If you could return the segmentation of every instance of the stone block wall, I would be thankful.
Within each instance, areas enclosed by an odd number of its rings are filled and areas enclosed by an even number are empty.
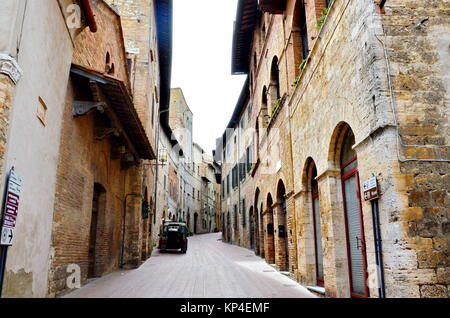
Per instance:
[[[402,181],[399,190],[403,203],[402,209],[396,213],[391,214],[391,218],[398,218],[403,240],[395,247],[414,251],[409,270],[398,269],[395,275],[400,280],[409,282],[411,291],[415,296],[427,298],[440,297],[449,297],[450,239],[449,223],[450,197],[450,160],[449,109],[448,104],[450,93],[448,61],[450,57],[449,45],[450,41],[448,16],[450,12],[446,1],[400,1],[393,0],[388,2],[381,19],[383,31],[381,38],[386,47],[387,62],[389,63],[392,80],[392,95],[398,118],[400,147],[399,177]]]

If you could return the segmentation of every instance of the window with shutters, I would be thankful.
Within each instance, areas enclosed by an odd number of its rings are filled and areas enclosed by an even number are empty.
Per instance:
[[[245,158],[242,158],[239,164],[239,182],[241,182],[245,180],[246,175],[245,171],[245,167],[246,163],[245,162]]]
[[[239,164],[236,164],[232,171],[233,183],[233,189],[235,189],[238,185],[238,176],[239,170],[238,172],[239,167]]]
[[[223,180],[221,183],[221,188],[222,198],[226,197],[225,196],[225,183]]]
[[[253,145],[250,145],[246,150],[246,164],[247,168],[246,172],[249,173],[251,172],[252,168],[253,159],[252,156],[252,149]]]

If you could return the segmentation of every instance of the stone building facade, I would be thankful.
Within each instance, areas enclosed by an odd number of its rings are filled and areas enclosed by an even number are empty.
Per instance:
[[[155,230],[153,234],[153,238],[155,243],[157,242],[160,231],[160,227],[164,221],[175,220],[178,212],[180,199],[179,170],[180,159],[181,155],[179,145],[175,138],[173,136],[173,132],[170,130],[162,130],[159,137],[160,156],[158,162],[159,166],[158,170],[157,203],[153,222],[155,225]]]
[[[173,132],[173,136],[179,143],[179,145],[183,152],[178,168],[180,193],[179,199],[180,205],[176,214],[176,219],[185,221],[189,224],[191,220],[193,220],[195,196],[194,192],[193,181],[195,170],[195,166],[193,163],[193,114],[188,105],[181,88],[171,88],[171,94],[169,112],[169,125]]]
[[[170,165],[162,169],[162,173],[168,181],[168,186],[161,188],[158,192],[161,198],[156,209],[168,211],[162,220],[169,220],[186,222],[191,233],[198,234],[211,232],[215,230],[216,207],[220,199],[216,196],[218,192],[218,183],[215,177],[216,173],[215,163],[212,157],[207,155],[201,147],[193,141],[193,114],[188,105],[181,88],[172,88],[171,93],[167,132],[161,135],[160,143],[168,151]],[[161,187],[161,177],[159,182]]]
[[[190,219],[191,220],[190,224],[191,232],[194,233],[198,233],[203,232],[202,226],[203,222],[201,218],[202,204],[202,196],[201,191],[203,186],[203,182],[201,175],[201,165],[203,161],[204,150],[201,146],[194,142],[193,149],[193,162],[195,167],[193,176],[192,181],[193,193],[193,204],[194,202],[193,210],[193,214]]]
[[[230,166],[223,165],[222,173],[225,195],[222,201],[224,216],[224,235],[224,239],[248,247],[248,234],[253,237],[255,251],[280,270],[289,270],[292,277],[316,292],[331,297],[449,297],[449,247],[448,216],[445,212],[449,210],[449,169],[448,62],[448,24],[444,2],[409,1],[391,0],[378,2],[349,0],[281,1],[262,1],[240,0],[235,26],[232,67],[235,74],[248,74],[248,87],[244,89],[228,128],[236,128],[247,110],[250,114],[249,126],[254,143],[251,169],[252,191],[241,185],[241,196],[227,195],[229,169],[238,162],[239,146],[232,147],[233,161]],[[364,183],[372,177],[376,178],[380,197],[372,201],[364,199]],[[227,163],[229,146],[237,133],[232,130],[221,142],[217,151]],[[246,229],[238,218],[250,215],[252,208],[257,231]],[[237,209],[229,209],[254,192],[245,214]],[[235,218],[243,225],[234,227]]]

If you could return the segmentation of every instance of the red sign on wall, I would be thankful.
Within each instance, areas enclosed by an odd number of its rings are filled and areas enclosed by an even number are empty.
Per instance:
[[[0,245],[12,245],[14,234],[18,213],[19,204],[21,188],[22,181],[20,177],[17,175],[13,169],[11,169],[8,179],[4,210],[2,222],[1,236]]]

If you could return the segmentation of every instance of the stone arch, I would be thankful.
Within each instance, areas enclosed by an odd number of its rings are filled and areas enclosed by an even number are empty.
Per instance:
[[[353,131],[350,126],[347,122],[341,121],[336,126],[332,134],[329,145],[328,158],[328,169],[340,169],[341,164],[340,163],[343,143],[346,133],[349,129]]]
[[[286,190],[285,184],[282,179],[279,179],[277,186],[276,205],[276,216],[277,232],[276,253],[277,257],[276,262],[280,270],[289,271],[289,258],[288,219],[287,211]]]
[[[355,136],[351,127],[345,122],[340,122],[335,128],[331,138],[329,154],[328,159],[330,168],[340,172],[336,174],[336,184],[338,184],[335,197],[333,199],[337,202],[336,211],[345,217],[338,225],[345,230],[345,235],[343,239],[347,252],[347,271],[349,286],[349,292],[352,297],[369,297],[369,291],[367,277],[367,261],[365,237],[364,216],[362,202],[361,189],[359,177],[358,154],[353,147],[355,144]]]
[[[263,207],[261,197],[261,192],[258,186],[255,191],[254,204],[255,211],[257,239],[256,240],[256,245],[255,250],[257,255],[261,255],[262,258],[264,254],[264,236],[263,213]]]
[[[295,4],[294,13],[292,23],[292,36],[294,55],[295,68],[296,72],[296,77],[300,72],[299,67],[303,60],[307,59],[309,52],[309,48],[308,29],[307,24],[306,11],[305,7],[304,0],[297,0]]]
[[[249,241],[250,249],[254,250],[255,249],[256,241],[256,230],[255,228],[256,220],[254,208],[253,206],[250,206],[249,211]]]
[[[304,174],[303,178],[302,178],[304,189],[306,189],[305,196],[305,204],[304,209],[306,212],[305,219],[305,223],[310,225],[306,227],[305,233],[308,237],[309,243],[307,246],[307,255],[314,255],[306,260],[310,266],[312,264],[314,275],[310,278],[317,286],[324,286],[324,253],[323,244],[322,217],[320,206],[320,201],[319,188],[317,178],[317,167],[315,161],[310,156],[305,163]]]
[[[268,93],[270,98],[269,103],[270,101],[269,110],[269,115],[272,113],[277,105],[278,101],[281,97],[280,78],[280,73],[279,69],[278,64],[279,61],[277,56],[275,55],[272,59],[271,65],[270,76],[270,84],[268,89]]]
[[[275,241],[274,224],[273,199],[271,193],[268,192],[266,200],[266,210],[264,211],[265,239],[265,255],[266,261],[270,264],[275,264]]]

